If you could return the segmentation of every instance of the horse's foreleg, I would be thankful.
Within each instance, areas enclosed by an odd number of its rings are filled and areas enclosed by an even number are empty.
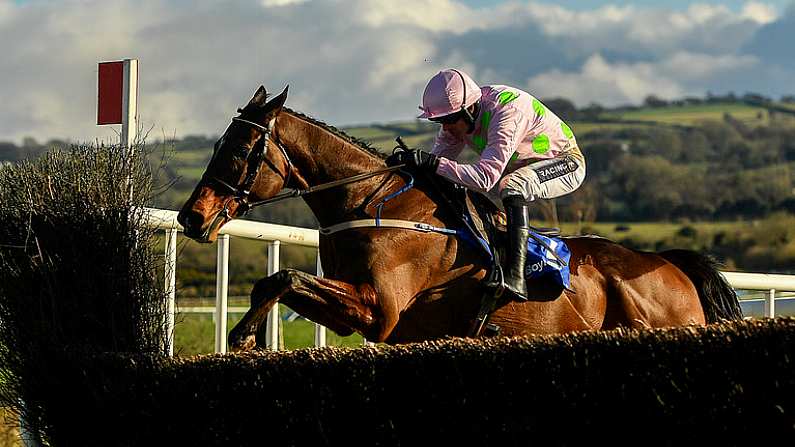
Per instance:
[[[359,287],[340,281],[317,277],[297,270],[287,269],[256,282],[251,294],[251,308],[230,333],[229,340],[230,350],[247,350],[256,347],[256,332],[275,303],[280,301],[305,317],[329,328],[342,335],[348,335],[355,331],[366,335],[371,332],[375,322],[373,308],[376,302],[375,292],[371,286],[365,285]]]

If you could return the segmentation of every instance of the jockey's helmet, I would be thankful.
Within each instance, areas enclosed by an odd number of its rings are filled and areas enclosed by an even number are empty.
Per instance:
[[[434,119],[463,111],[468,116],[467,108],[476,103],[481,97],[481,89],[469,75],[457,69],[444,69],[431,78],[424,91],[420,108],[423,112],[418,118]]]

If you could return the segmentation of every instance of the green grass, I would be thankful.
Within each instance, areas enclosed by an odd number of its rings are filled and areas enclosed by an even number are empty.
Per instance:
[[[395,134],[381,128],[373,127],[355,127],[349,128],[342,129],[345,133],[354,137],[367,141],[388,139]]]
[[[685,226],[693,227],[700,235],[713,235],[721,231],[725,232],[747,227],[752,227],[755,223],[751,221],[742,222],[724,221],[722,222],[696,222],[692,223],[660,222],[605,222],[583,223],[582,228],[584,234],[595,234],[613,240],[618,240],[629,238],[644,243],[653,243],[673,236]],[[562,234],[577,234],[580,230],[579,225],[575,223],[560,223]]]
[[[181,167],[177,168],[177,175],[181,177],[185,181],[189,180],[193,180],[198,181],[202,176],[205,170],[206,166],[196,166],[192,167]]]
[[[763,125],[767,124],[768,114],[766,110],[762,108],[741,104],[708,104],[677,107],[653,108],[642,109],[619,113],[610,113],[605,116],[632,121],[650,121],[659,123],[685,125],[694,125],[707,120],[723,120],[724,113],[729,113],[735,118],[748,124]]]
[[[203,165],[207,164],[212,154],[212,149],[198,149],[200,150],[182,151],[177,151],[173,153],[173,158],[169,161],[173,164],[178,165],[195,165],[199,164]]]
[[[430,150],[430,145],[437,132],[436,127],[426,126],[428,130],[417,134],[417,124],[413,122],[392,124],[386,129],[382,127],[374,128],[347,128],[343,130],[350,135],[368,142],[374,147],[387,154],[391,153],[396,144],[395,138],[400,135],[408,147],[421,147],[426,150]],[[404,132],[400,131],[403,129],[407,130]]]
[[[188,356],[200,354],[208,354],[214,352],[215,327],[213,314],[193,314],[182,313],[176,316],[174,347],[175,355],[182,356]],[[314,323],[303,319],[298,319],[292,322],[282,321],[284,344],[285,349],[294,349],[310,347],[314,346]],[[327,329],[327,346],[342,346],[357,347],[363,345],[363,338],[357,334],[346,337],[342,337]],[[244,314],[230,313],[227,322],[227,329],[229,332]],[[288,311],[285,306],[280,306],[282,315],[285,315]]]
[[[628,124],[620,123],[605,123],[582,121],[575,121],[568,123],[575,134],[575,136],[582,135],[593,132],[614,131],[626,129],[648,128],[656,124],[652,121],[649,121],[648,124],[626,123]]]

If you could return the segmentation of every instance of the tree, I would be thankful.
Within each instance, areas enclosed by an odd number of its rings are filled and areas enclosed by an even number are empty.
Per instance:
[[[563,98],[550,98],[542,101],[547,107],[550,110],[563,120],[563,121],[568,122],[579,119],[579,113],[575,106],[570,100]]]
[[[644,100],[644,105],[648,107],[655,108],[667,107],[669,104],[666,100],[661,99],[654,95],[648,95]]]

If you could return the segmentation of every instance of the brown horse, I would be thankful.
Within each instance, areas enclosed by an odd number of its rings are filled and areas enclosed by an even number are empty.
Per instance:
[[[251,309],[229,334],[230,349],[241,350],[255,347],[257,330],[277,300],[300,314],[345,336],[357,331],[371,341],[397,343],[468,334],[481,305],[482,283],[491,266],[476,248],[448,234],[400,228],[353,227],[320,236],[320,253],[324,278],[287,268],[257,282],[251,293]],[[407,184],[403,177],[386,168],[383,155],[330,126],[283,107],[288,89],[269,101],[261,86],[216,144],[205,174],[177,217],[187,236],[202,242],[214,242],[221,226],[259,202],[274,197],[284,188],[294,188],[302,196],[323,228],[376,216],[375,205]],[[709,259],[691,251],[677,250],[656,254],[632,250],[600,237],[570,237],[565,239],[570,249],[571,290],[558,289],[550,301],[499,301],[489,321],[499,327],[502,335],[545,334],[624,327],[643,328],[700,324],[742,317],[736,295]],[[438,191],[422,180],[412,188],[384,204],[380,218],[426,223],[442,229],[458,219],[448,207],[442,206]],[[530,294],[544,294],[530,283]]]

